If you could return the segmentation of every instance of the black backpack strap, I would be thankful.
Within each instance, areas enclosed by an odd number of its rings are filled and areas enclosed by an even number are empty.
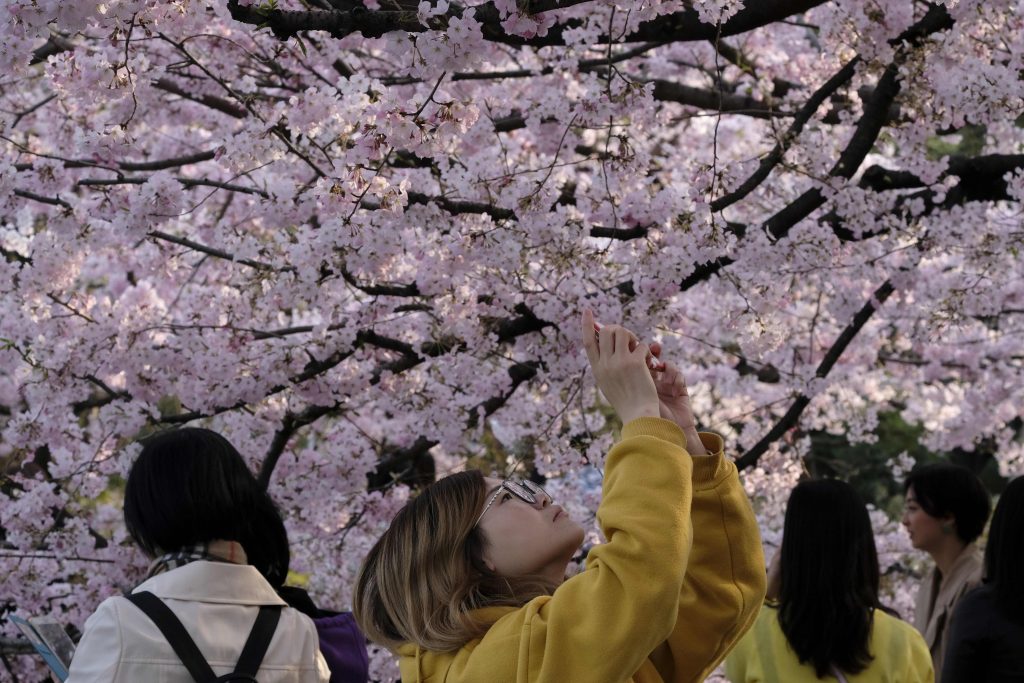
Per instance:
[[[236,665],[234,673],[243,676],[248,676],[254,679],[260,667],[272,639],[281,615],[281,606],[261,606],[257,617]]]
[[[152,620],[164,636],[193,678],[198,683],[214,683],[218,678],[180,621],[163,601],[152,593],[144,591],[129,594],[124,596],[129,600]]]

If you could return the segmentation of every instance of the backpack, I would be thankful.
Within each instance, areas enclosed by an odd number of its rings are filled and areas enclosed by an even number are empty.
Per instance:
[[[244,645],[234,671],[218,677],[208,663],[180,621],[163,601],[151,592],[143,591],[124,596],[152,620],[197,683],[258,683],[256,676],[276,629],[281,613],[281,606],[261,606],[253,627]]]

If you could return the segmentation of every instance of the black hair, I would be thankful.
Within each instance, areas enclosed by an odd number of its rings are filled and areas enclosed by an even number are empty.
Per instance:
[[[873,610],[881,608],[878,597],[880,574],[873,531],[864,501],[850,485],[838,480],[801,481],[792,491],[786,509],[781,555],[781,585],[778,617],[781,629],[801,663],[812,665],[819,679],[829,673],[832,666],[852,675],[866,668],[873,658],[868,647],[873,619]]]
[[[954,517],[957,536],[965,543],[971,543],[981,535],[991,509],[990,497],[979,478],[967,468],[950,463],[935,463],[915,468],[909,473],[904,483],[904,494],[912,487],[918,504],[929,515],[936,518]]]
[[[248,560],[275,588],[282,586],[287,575],[290,559],[287,535],[281,514],[271,498],[258,482],[236,449],[221,434],[202,428],[180,428],[159,433],[142,441],[142,451],[131,467],[125,490],[124,517],[130,535],[146,554],[152,557],[194,545],[215,540],[235,541],[242,545]]]
[[[1009,484],[1000,497],[991,524],[985,554],[986,582],[993,585],[997,605],[1006,617],[1015,622],[1024,623],[1024,588],[1019,579],[1021,569],[1024,565],[1024,477],[1018,477]]]

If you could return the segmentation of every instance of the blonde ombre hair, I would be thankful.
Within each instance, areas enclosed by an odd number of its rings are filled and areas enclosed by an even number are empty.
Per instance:
[[[429,486],[406,504],[366,557],[356,582],[353,612],[360,627],[370,640],[394,650],[403,643],[414,643],[429,651],[451,651],[482,635],[492,624],[472,616],[475,609],[494,606],[521,606],[537,596],[551,594],[557,586],[542,577],[501,577],[486,566],[482,557],[487,540],[475,523],[486,501],[486,482],[481,471],[473,470],[448,476]]]

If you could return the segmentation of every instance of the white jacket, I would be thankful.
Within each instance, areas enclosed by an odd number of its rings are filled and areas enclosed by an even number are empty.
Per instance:
[[[319,650],[316,628],[309,618],[284,603],[260,573],[252,566],[219,562],[197,561],[152,577],[132,592],[148,591],[162,599],[180,620],[217,675],[232,672],[261,605],[283,605],[281,617],[257,676],[259,683],[326,683],[331,675]],[[86,622],[83,635],[73,658],[67,683],[192,683],[193,679],[154,623],[134,605],[123,597],[113,597],[104,601]]]

